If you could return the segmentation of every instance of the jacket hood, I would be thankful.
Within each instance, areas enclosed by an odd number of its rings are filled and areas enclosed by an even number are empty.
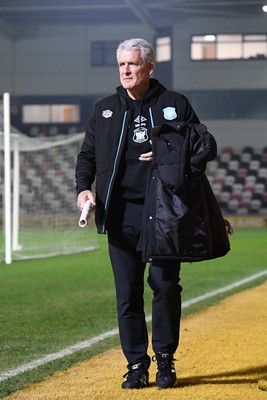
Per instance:
[[[157,80],[152,78],[150,78],[150,84],[148,93],[142,98],[142,102],[143,104],[152,100],[157,97],[167,89]],[[132,100],[129,96],[126,89],[124,89],[121,85],[116,88],[117,94],[128,101]]]

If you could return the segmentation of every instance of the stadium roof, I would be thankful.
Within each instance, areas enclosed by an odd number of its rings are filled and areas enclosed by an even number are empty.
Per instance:
[[[172,26],[173,24],[193,16],[200,17],[242,18],[246,17],[259,16],[263,13],[262,7],[267,1],[261,0],[0,0],[0,29],[8,36],[15,39],[23,35],[23,29],[38,26],[52,24],[88,24],[92,26],[96,25],[123,24],[138,23],[145,24],[153,34],[157,34],[161,30]]]

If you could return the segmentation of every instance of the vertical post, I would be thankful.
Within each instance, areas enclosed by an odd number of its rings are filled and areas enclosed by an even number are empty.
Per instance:
[[[10,94],[5,92],[3,96],[4,116],[4,165],[5,167],[4,172],[4,176],[5,200],[4,204],[5,210],[5,260],[6,264],[11,264],[12,260],[11,227],[11,150],[10,145],[11,141],[10,126]]]
[[[13,145],[14,145],[13,152],[13,212],[12,235],[12,250],[15,251],[21,250],[21,246],[19,244],[19,191],[20,171],[19,148],[19,138],[16,134],[16,136],[14,136]]]

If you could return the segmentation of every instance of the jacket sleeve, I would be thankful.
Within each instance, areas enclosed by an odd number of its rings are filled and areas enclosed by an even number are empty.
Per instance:
[[[200,124],[200,121],[196,113],[190,103],[188,99],[184,96],[183,96],[185,103],[185,114],[181,120],[182,121],[189,123],[196,124]]]
[[[200,173],[205,171],[207,163],[215,158],[217,154],[217,146],[216,141],[212,134],[208,131],[206,126],[203,124],[193,124],[190,133],[190,172],[195,173]]]
[[[84,140],[82,144],[81,149],[77,157],[76,168],[75,172],[76,188],[77,195],[81,192],[85,190],[91,190],[91,187],[95,179],[96,170],[95,161],[95,112],[93,112],[89,120],[85,134]]]

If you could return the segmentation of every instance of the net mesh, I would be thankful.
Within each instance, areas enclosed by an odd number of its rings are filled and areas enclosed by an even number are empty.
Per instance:
[[[71,135],[63,135],[55,137],[30,138],[20,133],[12,133],[11,138],[12,155],[14,148],[19,147],[19,211],[18,236],[17,244],[13,242],[12,259],[19,259],[33,257],[41,257],[92,250],[97,248],[97,236],[93,214],[85,228],[79,228],[78,223],[80,212],[76,206],[76,199],[74,175],[76,159],[84,134],[78,133]],[[0,136],[0,172],[1,176],[0,189],[0,206],[3,210],[4,176],[4,137],[1,131]],[[1,240],[0,259],[4,259],[4,240]],[[1,224],[4,228],[4,217],[2,212]],[[12,177],[12,185],[14,194],[14,181]]]

